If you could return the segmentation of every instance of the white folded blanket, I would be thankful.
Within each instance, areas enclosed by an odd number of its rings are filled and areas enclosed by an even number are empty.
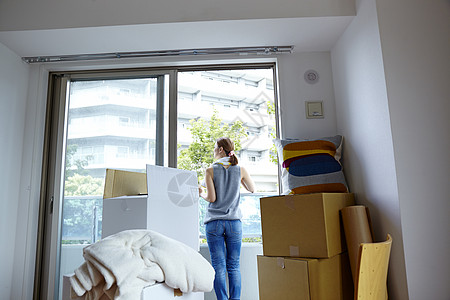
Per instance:
[[[212,290],[215,273],[209,262],[201,256],[198,252],[184,244],[151,230],[127,230],[110,236],[84,248],[83,253],[85,261],[70,278],[72,298],[82,296],[86,299],[110,299],[123,300],[128,299],[133,300],[140,299],[141,292],[144,287],[163,281],[169,286],[175,289],[180,289],[183,293],[192,292],[208,292]]]

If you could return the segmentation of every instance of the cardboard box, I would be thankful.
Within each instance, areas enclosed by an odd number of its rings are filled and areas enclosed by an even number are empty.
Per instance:
[[[146,229],[153,230],[187,245],[198,251],[199,249],[199,212],[198,203],[199,197],[198,193],[197,176],[195,172],[157,166],[147,165],[147,182],[149,194],[142,196],[126,196],[104,199],[103,203],[102,226],[102,238],[119,232],[124,230],[135,229]]]
[[[295,258],[289,257],[285,258],[281,257],[258,256],[258,279],[260,300],[272,300],[276,299],[291,300],[349,300],[353,299],[353,286],[347,252],[330,258],[322,259]]]
[[[106,173],[104,190],[103,199],[118,197],[123,196],[127,196],[147,194],[147,177],[145,173],[132,172],[128,171],[119,170],[111,169],[106,169]]]
[[[148,195],[144,195],[140,196],[125,196],[114,198],[103,199],[102,224],[102,238],[112,235],[125,230],[136,229],[147,229],[148,225],[147,209],[148,209]]]
[[[264,256],[302,257],[319,258],[329,258],[345,251],[346,249],[345,237],[339,211],[344,207],[349,206],[354,204],[354,198],[352,193],[318,193],[314,194],[292,195],[260,198],[260,202],[263,248]]]

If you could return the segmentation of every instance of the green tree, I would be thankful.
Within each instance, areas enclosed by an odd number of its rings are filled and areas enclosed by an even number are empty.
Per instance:
[[[77,151],[79,145],[75,144],[68,144],[66,152],[65,179],[65,184],[64,195],[67,196],[103,195],[103,180],[98,178],[94,178],[90,176],[85,168],[88,164],[92,157],[91,155],[86,157],[85,159],[78,159],[74,160],[73,157]]]
[[[65,196],[82,196],[103,195],[103,180],[100,178],[94,178],[89,175],[85,175],[75,174],[68,178],[65,183],[65,188],[64,192]]]
[[[221,137],[229,137],[234,143],[236,153],[242,148],[242,139],[247,137],[246,128],[242,121],[238,120],[229,124],[224,123],[222,119],[218,117],[218,112],[215,108],[209,121],[201,118],[199,118],[190,120],[190,127],[187,129],[190,131],[192,138],[192,142],[189,147],[180,151],[177,165],[179,169],[191,170],[196,171],[200,180],[202,180],[204,175],[204,170],[213,163],[213,151],[216,140]]]
[[[89,161],[93,158],[92,155],[87,156],[86,159],[80,159],[74,160],[73,157],[75,153],[76,153],[78,149],[78,145],[76,144],[68,144],[66,151],[65,172],[65,180],[66,180],[70,177],[76,174],[87,175],[87,171],[83,168],[88,165]]]
[[[270,149],[269,158],[270,156],[270,161],[274,163],[274,164],[278,164],[278,161],[277,150],[274,144]],[[267,101],[267,112],[269,116],[274,116],[275,114],[275,106],[273,102],[269,101]],[[274,139],[276,138],[276,133],[273,127],[270,127],[269,130],[271,138]]]
[[[204,179],[204,170],[213,163],[213,151],[216,140],[221,137],[229,137],[234,143],[236,153],[242,148],[242,139],[247,137],[246,128],[242,121],[238,120],[230,124],[226,124],[218,116],[218,112],[215,108],[209,121],[199,118],[190,120],[190,127],[188,128],[192,137],[192,142],[188,148],[181,150],[178,158],[177,167],[180,169],[196,171],[200,182]],[[203,225],[204,216],[206,211],[207,201],[200,201],[199,227],[201,234],[205,235],[205,229]]]
[[[103,179],[90,176],[85,168],[88,164],[92,156],[88,156],[84,159],[78,159],[74,160],[74,156],[78,149],[78,145],[74,144],[68,144],[66,151],[65,180],[64,192],[63,217],[64,224],[63,229],[63,237],[79,238],[75,240],[71,239],[62,241],[63,244],[84,244],[94,242],[91,238],[94,218],[95,207],[99,208],[97,215],[101,216],[102,199],[91,199],[84,197],[82,198],[78,196],[97,196],[103,194],[103,188],[104,184]]]

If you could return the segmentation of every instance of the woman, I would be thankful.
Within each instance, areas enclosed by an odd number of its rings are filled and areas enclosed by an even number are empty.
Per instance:
[[[215,161],[212,166],[206,170],[205,179],[207,194],[204,193],[200,187],[200,196],[209,202],[204,222],[206,227],[206,236],[211,258],[212,265],[216,273],[214,281],[214,289],[218,300],[222,300],[231,299],[236,300],[240,299],[241,289],[240,256],[242,237],[242,225],[241,221],[242,215],[239,207],[240,197],[240,182],[249,191],[253,193],[255,189],[253,182],[245,168],[238,166],[238,160],[234,153],[234,146],[232,141],[226,137],[217,139],[214,150],[214,157]],[[229,293],[229,297],[226,288],[226,274],[228,271]]]

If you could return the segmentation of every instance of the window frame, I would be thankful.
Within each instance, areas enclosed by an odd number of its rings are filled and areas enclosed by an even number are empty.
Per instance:
[[[46,120],[44,136],[41,185],[40,192],[38,228],[36,253],[35,282],[33,294],[34,299],[45,298],[54,298],[57,291],[59,272],[60,246],[62,215],[62,203],[64,187],[64,169],[66,141],[68,98],[67,88],[70,80],[78,80],[125,79],[155,76],[168,76],[168,82],[164,82],[157,87],[160,95],[164,95],[164,87],[168,84],[168,107],[157,107],[158,113],[163,114],[165,109],[168,109],[168,123],[157,128],[157,133],[168,145],[168,150],[164,149],[164,143],[159,143],[156,150],[158,159],[155,164],[171,167],[177,167],[177,106],[178,102],[177,79],[178,71],[195,71],[272,68],[274,81],[275,126],[276,136],[280,136],[279,98],[277,88],[277,66],[275,62],[263,62],[259,63],[193,65],[164,67],[123,68],[100,70],[52,71],[48,72],[48,86]],[[280,184],[280,178],[278,174],[278,181]]]

